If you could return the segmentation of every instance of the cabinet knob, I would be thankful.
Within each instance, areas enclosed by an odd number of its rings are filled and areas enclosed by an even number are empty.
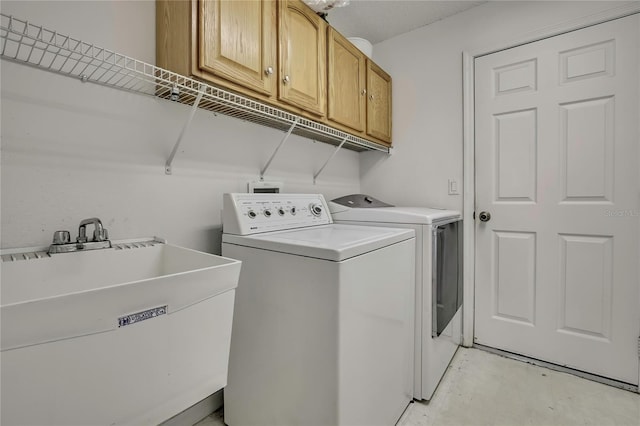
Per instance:
[[[273,69],[274,68],[270,66],[266,68],[264,72],[265,72],[265,75],[270,76],[268,75],[272,75],[274,71]]]
[[[283,79],[283,83],[286,84],[288,84],[290,81],[290,77],[287,75],[285,75]]]
[[[374,100],[374,96],[371,94],[370,96],[369,94],[369,99],[373,101]]]
[[[365,96],[363,95],[366,95],[366,89],[362,89],[361,94],[361,95]]]

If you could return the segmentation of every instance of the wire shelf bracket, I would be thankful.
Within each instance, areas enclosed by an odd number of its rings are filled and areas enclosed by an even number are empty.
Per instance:
[[[187,119],[169,156],[165,165],[165,173],[171,176],[172,172],[172,164],[173,160],[182,141],[192,121],[199,106],[205,91],[204,87],[202,85],[198,94],[193,104]],[[178,90],[173,90],[174,96],[179,96]]]
[[[296,118],[289,129],[284,136],[279,144],[276,148],[267,162],[260,172],[260,181],[264,181],[264,176],[270,165],[273,160],[281,148],[285,143],[288,139],[293,131],[296,127],[299,121],[299,118]]]
[[[73,38],[0,12],[0,58],[8,61],[73,78],[81,81],[185,104],[193,108],[165,166],[165,172],[170,174],[174,157],[197,108],[288,132],[287,136],[278,148],[278,150],[292,133],[312,140],[346,148],[355,151],[377,151],[389,154],[390,147],[380,144],[255,100],[152,65],[144,62]],[[262,178],[273,158],[275,153],[260,173]]]
[[[318,171],[314,174],[313,179],[314,186],[316,184],[317,180],[318,177],[329,163],[343,146],[347,139],[346,136],[336,148]]]

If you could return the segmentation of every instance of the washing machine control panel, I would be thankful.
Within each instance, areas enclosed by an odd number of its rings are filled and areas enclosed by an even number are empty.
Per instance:
[[[243,193],[223,194],[223,232],[238,235],[248,235],[257,233],[329,224],[332,220],[324,197],[320,194],[265,194]]]

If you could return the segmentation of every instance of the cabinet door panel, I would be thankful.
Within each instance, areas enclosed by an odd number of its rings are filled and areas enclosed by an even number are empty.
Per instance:
[[[328,118],[334,121],[359,131],[364,131],[366,95],[364,90],[366,86],[366,58],[362,52],[333,28],[328,28]]]
[[[199,0],[199,41],[200,45],[199,65],[200,69],[242,85],[253,90],[269,95],[274,92],[276,58],[275,51],[275,31],[276,27],[275,12],[275,3],[271,1],[245,0]],[[270,67],[274,72],[266,72]]]
[[[391,77],[380,68],[368,59],[367,64],[367,92],[368,96],[367,111],[367,134],[387,142],[391,142]]]
[[[279,41],[280,45],[279,78],[279,99],[290,104],[295,105],[315,114],[324,115],[326,108],[326,23],[308,7],[298,0],[284,0],[279,3]]]

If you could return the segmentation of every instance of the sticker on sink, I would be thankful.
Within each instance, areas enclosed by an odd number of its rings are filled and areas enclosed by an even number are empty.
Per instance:
[[[129,325],[166,314],[168,305],[162,306],[131,314],[118,318],[118,327],[121,327]]]

